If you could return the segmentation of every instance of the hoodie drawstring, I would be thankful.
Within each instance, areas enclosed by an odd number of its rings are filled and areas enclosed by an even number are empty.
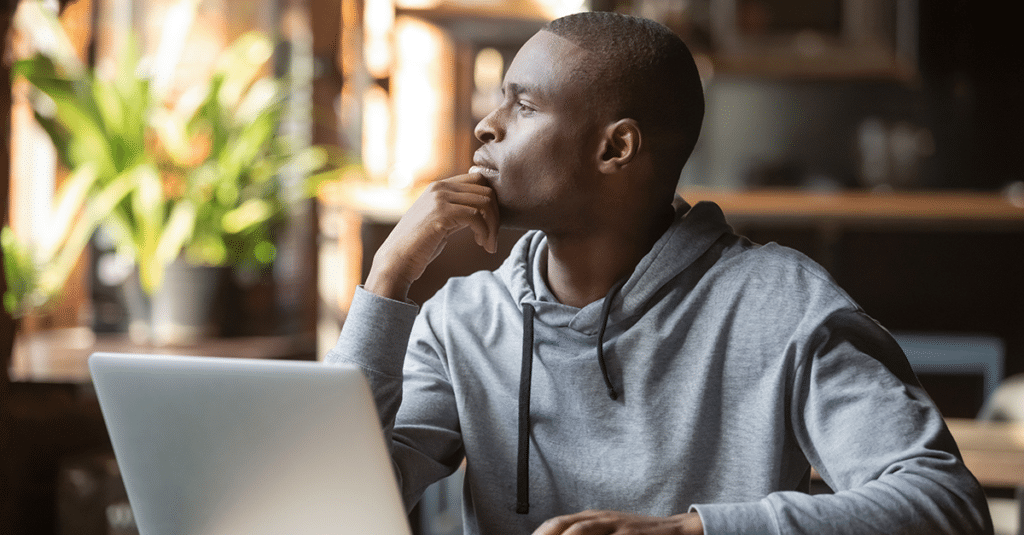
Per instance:
[[[519,402],[518,457],[517,476],[517,492],[516,513],[526,515],[529,511],[529,448],[530,408],[530,391],[532,379],[533,333],[533,323],[534,309],[532,305],[523,303],[523,336],[522,363],[520,383]]]
[[[530,401],[532,377],[533,344],[534,340],[533,325],[535,310],[532,305],[523,302],[523,335],[522,358],[519,395],[519,416],[518,439],[516,514],[529,514],[529,441],[530,419]],[[618,394],[611,381],[604,356],[603,343],[612,301],[617,293],[621,290],[627,279],[623,279],[611,288],[605,298],[601,312],[597,344],[597,352],[598,362],[611,400],[617,400]]]
[[[603,349],[604,337],[606,329],[612,301],[617,293],[621,290],[627,279],[623,279],[611,288],[605,298],[602,308],[600,319],[600,326],[598,334],[597,349],[598,362],[608,391],[609,397],[613,400],[617,400],[618,394],[612,383],[608,372]]]

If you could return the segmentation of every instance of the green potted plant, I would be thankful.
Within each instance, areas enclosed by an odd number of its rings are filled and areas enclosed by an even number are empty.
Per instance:
[[[7,227],[2,234],[9,291],[4,297],[5,308],[16,316],[47,305],[58,295],[72,267],[94,232],[101,227],[116,245],[119,254],[134,261],[143,293],[152,299],[164,285],[168,266],[267,266],[275,260],[274,231],[291,207],[278,178],[283,171],[304,178],[299,198],[314,195],[319,182],[337,175],[332,169],[338,157],[323,147],[299,147],[278,133],[286,99],[281,82],[263,73],[272,51],[271,41],[257,32],[241,36],[221,54],[214,73],[205,81],[168,100],[147,78],[138,76],[141,57],[135,47],[127,45],[112,79],[105,79],[95,71],[53,55],[39,54],[14,64],[13,73],[31,83],[33,108],[71,174],[58,193],[54,219],[63,226],[51,244],[21,243]]]

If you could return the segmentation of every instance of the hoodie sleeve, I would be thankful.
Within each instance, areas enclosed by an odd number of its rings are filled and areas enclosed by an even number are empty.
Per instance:
[[[790,415],[793,431],[810,464],[815,467],[835,494],[810,495],[798,492],[777,492],[753,503],[698,505],[692,508],[700,513],[707,535],[751,533],[796,534],[838,533],[851,534],[875,534],[992,533],[992,525],[982,488],[963,464],[957,447],[940,414],[917,381],[898,345],[885,330],[859,311],[846,311],[831,315],[809,338],[800,352],[804,355],[795,368]]]
[[[440,345],[432,335],[423,315],[415,304],[380,297],[359,287],[356,291],[351,307],[335,347],[328,351],[324,359],[327,364],[347,363],[360,367],[367,378],[376,403],[386,443],[390,444],[392,461],[407,510],[411,510],[426,487],[455,471],[461,461],[462,449],[454,397],[448,376],[437,355]],[[416,425],[402,425],[401,421],[415,421]]]

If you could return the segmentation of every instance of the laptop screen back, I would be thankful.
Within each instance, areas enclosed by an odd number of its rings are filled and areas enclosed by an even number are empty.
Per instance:
[[[373,402],[364,377],[358,369],[308,362],[96,353],[89,360],[93,381],[140,535],[373,534],[410,534],[409,528]]]

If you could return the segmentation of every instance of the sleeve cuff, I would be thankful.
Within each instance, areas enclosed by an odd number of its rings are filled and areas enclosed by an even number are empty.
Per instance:
[[[704,504],[690,506],[690,512],[696,512],[700,515],[705,535],[737,535],[753,533],[779,535],[779,528],[773,520],[772,513],[763,502]]]
[[[382,297],[367,291],[361,287],[357,287],[337,344],[325,356],[325,362],[333,364],[347,362],[384,375],[401,376],[405,356],[412,328],[419,310],[418,306],[410,301],[403,302]]]

